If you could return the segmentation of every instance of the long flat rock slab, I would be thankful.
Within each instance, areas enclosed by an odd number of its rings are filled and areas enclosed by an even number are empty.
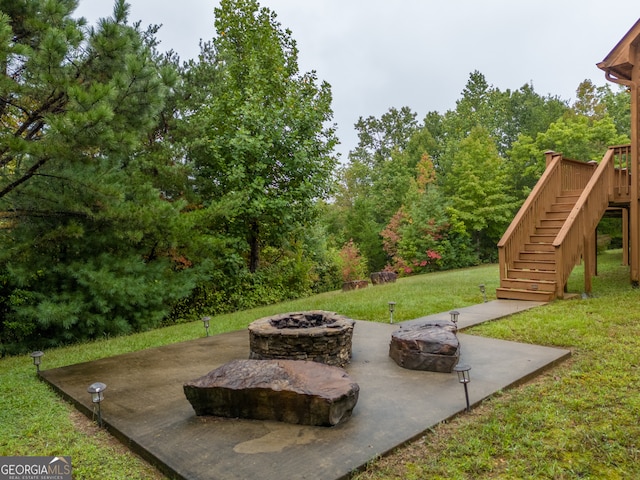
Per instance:
[[[323,426],[334,426],[349,419],[358,399],[359,386],[340,368],[310,361],[282,360],[234,360],[215,369],[198,379],[188,382],[183,386],[185,395],[193,407],[197,415],[210,415],[231,418],[243,418],[278,421],[296,424]]]

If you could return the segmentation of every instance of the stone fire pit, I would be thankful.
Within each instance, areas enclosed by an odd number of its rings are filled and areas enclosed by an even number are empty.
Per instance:
[[[307,360],[334,366],[343,367],[350,362],[352,354],[352,338],[355,321],[332,312],[319,311],[313,311],[286,313],[260,319],[253,322],[249,325],[250,340],[250,358],[259,360],[270,359]]]

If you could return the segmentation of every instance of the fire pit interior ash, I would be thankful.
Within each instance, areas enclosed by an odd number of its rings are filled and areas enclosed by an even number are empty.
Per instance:
[[[350,362],[352,354],[352,338],[355,321],[332,312],[322,311],[309,311],[288,313],[263,318],[255,321],[249,326],[250,338],[250,359],[278,359],[309,360],[329,365],[342,367]]]
[[[336,324],[336,318],[331,314],[327,315],[321,312],[310,312],[306,313],[292,313],[277,317],[270,317],[269,323],[274,327],[278,329],[287,328],[292,328],[297,329],[319,327],[333,325],[340,326]]]

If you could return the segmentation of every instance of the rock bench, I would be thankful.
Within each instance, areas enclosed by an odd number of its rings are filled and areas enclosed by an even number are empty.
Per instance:
[[[371,273],[370,277],[373,285],[377,285],[391,283],[395,283],[397,276],[396,272],[385,271],[377,272]]]
[[[352,380],[345,371],[340,368],[310,361],[282,360],[235,360],[221,366],[200,378],[184,384],[184,393],[198,416],[211,415],[233,418],[242,418],[280,421],[288,423],[321,426],[332,426],[345,421],[350,417],[358,399],[359,385]]]
[[[459,342],[456,334],[457,328],[455,324],[449,321],[433,321],[401,329],[392,334],[389,352],[389,356],[400,366],[408,369],[450,373],[459,360]]]

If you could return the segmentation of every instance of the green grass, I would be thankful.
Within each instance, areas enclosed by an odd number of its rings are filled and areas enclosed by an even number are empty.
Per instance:
[[[630,288],[628,269],[620,266],[620,252],[610,252],[599,257],[599,276],[594,279],[594,297],[584,300],[560,301],[501,320],[484,324],[466,332],[491,337],[572,349],[572,358],[526,385],[497,395],[467,415],[460,416],[449,423],[440,425],[421,439],[370,465],[365,472],[355,476],[358,480],[381,479],[521,479],[525,478],[570,479],[623,479],[640,478],[640,291]],[[570,290],[580,292],[582,269],[576,269],[570,283]]]
[[[572,349],[572,359],[523,386],[498,394],[475,409],[435,428],[418,440],[381,459],[371,462],[365,471],[354,476],[359,480],[379,479],[576,478],[640,478],[640,378],[640,291],[629,288],[628,269],[620,266],[620,252],[609,252],[599,258],[599,276],[594,279],[594,298],[558,302],[475,328],[467,333]],[[0,360],[0,455],[72,455],[75,479],[163,478],[160,474],[92,424],[37,379],[28,355]],[[212,318],[211,333],[243,329],[256,318],[288,311],[319,309],[335,311],[356,319],[389,322],[388,301],[398,302],[393,320],[401,321],[482,302],[478,284],[486,284],[490,299],[498,284],[498,268],[494,265],[401,279],[397,283],[345,293],[332,292],[305,299]],[[46,351],[41,368],[52,368],[200,337],[205,333],[202,323],[198,321],[147,332]],[[581,268],[577,268],[569,282],[570,291],[581,292]]]

